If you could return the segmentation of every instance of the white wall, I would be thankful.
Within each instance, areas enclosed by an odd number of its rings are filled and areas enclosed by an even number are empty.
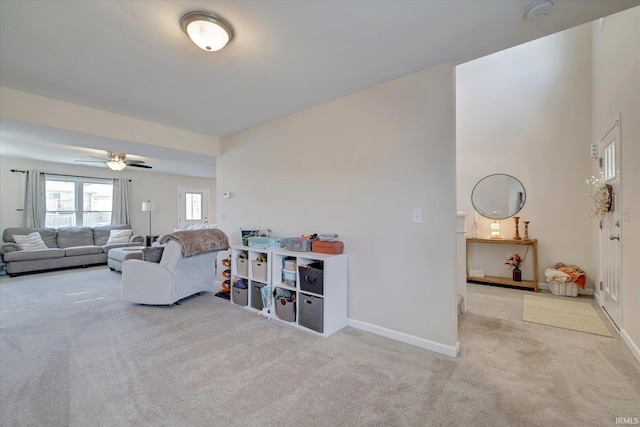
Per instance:
[[[457,327],[455,285],[455,218],[454,74],[452,64],[443,64],[339,99],[222,139],[222,155],[218,160],[218,225],[230,235],[232,243],[240,243],[239,227],[255,226],[270,227],[277,236],[293,236],[311,233],[333,232],[340,234],[349,257],[349,295],[348,314],[352,325],[373,330],[448,354],[455,354],[457,343]],[[423,223],[411,224],[411,208],[423,209]],[[221,199],[222,192],[231,192],[231,199]]]
[[[589,278],[588,287],[592,288],[595,273],[591,250],[591,227],[586,221],[587,201],[585,180],[592,175],[588,148],[591,141],[591,60],[590,25],[585,25],[457,66],[456,70],[457,110],[457,208],[468,213],[467,230],[471,230],[475,211],[471,203],[471,193],[475,184],[486,175],[500,173],[512,175],[522,182],[526,191],[526,204],[520,212],[520,236],[524,235],[523,221],[530,221],[529,236],[539,240],[539,278],[544,279],[544,269],[558,262],[577,265],[586,270]],[[470,255],[473,260],[471,267],[483,267],[488,275],[509,276],[509,268],[503,264],[509,252],[523,252],[520,247],[477,245]],[[501,220],[503,237],[510,238],[515,234],[514,219]],[[490,220],[479,217],[479,237],[490,237]],[[524,279],[533,278],[533,260],[529,254],[522,274]]]
[[[621,113],[622,163],[621,167],[622,193],[622,205],[630,210],[630,221],[622,221],[621,234],[621,242],[623,246],[622,275],[623,290],[622,297],[622,335],[635,351],[635,355],[640,361],[640,288],[639,284],[640,272],[640,209],[640,6],[608,17],[602,27],[598,21],[592,24],[593,38],[593,142],[597,142]],[[599,235],[594,230],[593,245],[597,248]],[[595,163],[593,171],[597,172]],[[594,256],[594,264],[598,260]]]
[[[116,173],[104,168],[100,168],[77,165],[67,165],[6,157],[0,157],[0,224],[0,230],[10,227],[21,226],[22,213],[15,210],[22,208],[24,189],[24,173],[11,173],[9,169],[28,170],[36,170],[44,172],[104,178],[124,178],[131,179],[130,188],[130,193],[132,205],[132,225],[135,234],[147,235],[149,231],[149,217],[148,212],[141,212],[141,203],[149,199],[155,203],[155,210],[152,214],[152,233],[157,234],[162,234],[170,232],[178,225],[178,186],[184,186],[209,188],[209,206],[210,218],[215,218],[216,210],[216,180],[155,173],[147,171],[138,171],[128,168],[121,172]]]

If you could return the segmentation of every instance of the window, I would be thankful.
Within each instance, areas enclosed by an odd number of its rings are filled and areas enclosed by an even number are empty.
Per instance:
[[[112,180],[46,176],[46,213],[45,226],[53,228],[68,226],[86,226],[107,225],[111,223],[113,188]]]
[[[192,193],[186,192],[186,221],[198,221],[202,220],[201,210],[202,202],[202,194],[198,193]]]

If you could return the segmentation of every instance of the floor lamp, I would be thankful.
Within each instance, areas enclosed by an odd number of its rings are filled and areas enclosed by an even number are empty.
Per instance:
[[[155,207],[154,203],[150,202],[150,200],[145,201],[147,202],[142,202],[142,211],[145,212],[149,212],[149,234],[146,239],[146,244],[147,246],[151,246],[151,241],[152,237],[151,232],[151,212],[154,211]]]

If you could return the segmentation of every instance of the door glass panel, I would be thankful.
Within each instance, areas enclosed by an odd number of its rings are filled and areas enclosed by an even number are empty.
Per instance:
[[[186,209],[186,221],[198,221],[202,220],[202,193],[191,193],[187,192],[185,195]]]
[[[616,171],[615,148],[615,139],[605,148],[604,157],[604,178],[608,180],[616,178]]]

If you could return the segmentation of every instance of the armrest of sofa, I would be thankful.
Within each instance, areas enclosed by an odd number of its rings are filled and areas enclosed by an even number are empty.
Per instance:
[[[143,236],[139,235],[132,235],[130,239],[130,243],[138,243],[142,245],[144,245],[145,238]]]
[[[1,253],[3,254],[5,253],[18,251],[22,250],[20,246],[16,243],[10,242],[6,243],[4,243],[1,248]]]

